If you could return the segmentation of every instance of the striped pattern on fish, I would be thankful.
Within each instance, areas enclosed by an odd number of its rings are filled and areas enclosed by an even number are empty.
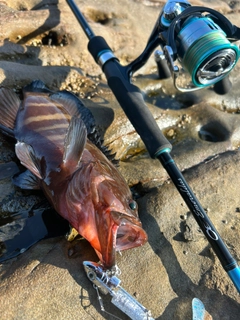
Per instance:
[[[14,134],[18,141],[24,141],[24,143],[34,147],[36,157],[40,159],[42,151],[42,147],[44,147],[44,154],[45,162],[48,163],[47,167],[50,171],[59,166],[62,162],[62,156],[64,148],[64,141],[69,125],[72,116],[66,112],[62,107],[54,103],[46,97],[33,96],[27,95],[24,101],[24,108],[20,108],[18,114],[15,125]],[[18,151],[18,146],[16,149],[16,154]]]
[[[15,184],[21,188],[32,189],[41,188],[50,202],[58,213],[66,219],[82,236],[88,240],[97,253],[101,261],[106,268],[111,268],[115,263],[115,252],[135,247],[144,244],[147,240],[147,236],[141,225],[137,212],[137,204],[132,198],[131,193],[124,179],[114,165],[107,158],[98,147],[89,140],[96,136],[94,119],[91,113],[76,96],[66,91],[62,91],[54,93],[47,89],[41,81],[36,81],[23,89],[24,98],[21,102],[13,91],[5,88],[0,88],[0,110],[3,115],[0,121],[0,128],[4,133],[14,136],[17,141],[15,147],[16,153],[20,161],[28,170],[14,179]]]

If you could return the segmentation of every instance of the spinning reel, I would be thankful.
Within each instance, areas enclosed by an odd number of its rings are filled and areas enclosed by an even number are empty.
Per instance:
[[[230,90],[231,86],[228,76],[236,64],[239,58],[239,47],[232,42],[240,39],[240,29],[232,24],[227,18],[215,10],[208,8],[195,6],[191,6],[189,2],[185,0],[176,1],[174,0],[168,0],[161,12],[146,46],[142,54],[127,67],[130,74],[140,68],[146,61],[154,49],[160,44],[161,50],[155,51],[155,59],[157,63],[159,76],[162,79],[172,76],[174,85],[179,91],[186,92],[193,91],[213,85],[216,92],[220,94],[225,94]],[[190,76],[191,82],[184,87],[178,85],[177,79],[179,75],[183,75],[182,69]]]

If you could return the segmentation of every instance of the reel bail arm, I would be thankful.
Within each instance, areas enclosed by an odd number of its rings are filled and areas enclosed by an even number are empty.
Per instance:
[[[160,46],[162,53],[156,52],[156,61],[158,69],[159,78],[164,79],[168,77],[171,72],[174,85],[178,91],[185,92],[189,92],[201,89],[212,85],[216,93],[221,94],[227,93],[231,88],[230,80],[224,81],[235,66],[239,58],[239,47],[232,42],[240,39],[240,28],[232,24],[226,17],[215,10],[205,7],[191,6],[189,2],[182,0],[178,1],[168,0],[166,4],[163,8],[159,16],[146,46],[141,55],[127,66],[127,74],[131,75],[145,63],[154,49],[158,46]],[[177,60],[182,67],[184,71],[190,75],[191,81],[187,86],[179,86],[177,79],[183,73],[175,62]],[[222,80],[222,85],[216,86],[214,85]],[[165,56],[165,61],[162,57]]]

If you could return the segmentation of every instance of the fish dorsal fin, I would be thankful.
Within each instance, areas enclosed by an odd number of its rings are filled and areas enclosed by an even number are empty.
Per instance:
[[[57,92],[50,95],[50,98],[55,101],[61,104],[66,111],[73,117],[74,116],[79,116],[80,114],[77,104],[75,100],[70,92],[60,91],[62,92]]]
[[[81,158],[87,139],[87,132],[86,127],[84,123],[81,118],[77,118],[75,115],[71,120],[68,129],[68,131],[65,138],[64,147],[63,163],[66,167],[74,169],[74,170],[79,167],[79,165]]]
[[[59,103],[72,117],[75,116],[81,117],[87,129],[87,136],[90,141],[102,151],[105,155],[114,165],[118,166],[119,161],[115,159],[115,154],[112,154],[110,150],[102,145],[101,137],[99,133],[96,129],[95,119],[91,111],[84,104],[81,99],[80,99],[72,93],[64,90],[51,94],[50,93],[50,98],[55,101]]]
[[[52,94],[50,96],[51,99],[61,104],[62,106],[72,117],[75,116],[81,117],[81,118],[85,125],[87,129],[88,134],[92,133],[95,127],[95,120],[91,112],[78,97],[73,94],[73,93],[63,90]]]
[[[42,179],[41,171],[40,168],[40,164],[39,160],[36,159],[33,148],[29,145],[23,142],[17,142],[17,144],[15,146],[16,155],[24,166],[28,169],[36,176],[40,179]]]
[[[5,133],[13,137],[14,137],[13,129],[14,130],[16,116],[20,105],[20,100],[14,91],[8,88],[2,87],[0,89],[0,129]]]
[[[35,80],[30,83],[31,84],[26,85],[23,89],[23,93],[25,94],[29,92],[39,92],[48,93],[52,93],[52,91],[47,88],[44,83],[40,80]]]
[[[26,170],[26,171],[20,174],[16,174],[12,179],[14,184],[22,189],[29,189],[31,190],[36,189],[34,190],[40,189],[39,180],[33,173],[28,170]]]

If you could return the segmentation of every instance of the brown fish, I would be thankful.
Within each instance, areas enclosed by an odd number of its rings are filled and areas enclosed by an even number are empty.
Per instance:
[[[67,91],[53,92],[47,89],[41,81],[35,81],[23,89],[23,101],[20,101],[17,95],[8,88],[0,88],[0,129],[5,133],[14,137],[17,141],[15,148],[17,156],[21,162],[28,170],[14,179],[14,183],[24,189],[42,189],[55,210],[71,224],[84,238],[88,240],[98,255],[104,267],[109,268],[115,265],[115,252],[143,245],[147,240],[147,235],[143,229],[137,213],[137,206],[124,179],[116,168],[96,145],[89,140],[95,135],[94,119],[91,113],[76,96]]]

